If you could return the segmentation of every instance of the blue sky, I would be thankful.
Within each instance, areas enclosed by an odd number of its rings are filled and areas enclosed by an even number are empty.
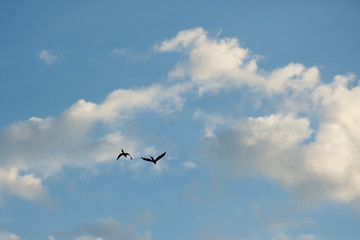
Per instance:
[[[0,240],[249,240],[357,240],[359,235],[360,213],[360,88],[359,84],[360,40],[360,3],[356,1],[162,1],[48,1],[26,2],[2,1],[0,5],[0,102]],[[144,161],[140,157],[156,156],[165,151],[167,155],[155,165]],[[122,158],[115,160],[122,148],[133,156],[133,160]]]

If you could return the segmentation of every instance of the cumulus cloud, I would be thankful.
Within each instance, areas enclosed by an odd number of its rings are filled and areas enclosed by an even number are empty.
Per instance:
[[[323,85],[316,89],[315,94],[315,98],[321,104],[323,113],[315,141],[308,145],[305,150],[305,160],[306,164],[316,176],[320,176],[323,182],[327,183],[332,187],[326,190],[326,194],[331,198],[340,201],[347,202],[360,198],[360,164],[359,160],[360,154],[360,131],[358,127],[360,120],[360,112],[358,108],[360,101],[360,85],[349,89],[349,82],[355,80],[352,74],[347,76],[336,76],[331,84]]]
[[[37,52],[38,57],[45,63],[45,64],[50,65],[54,64],[58,57],[54,54],[51,54],[49,50],[44,50]]]
[[[179,110],[182,106],[184,101],[180,95],[184,88],[177,85],[167,87],[160,85],[154,85],[146,88],[136,89],[121,89],[111,92],[103,102],[99,104],[80,100],[67,109],[57,118],[42,118],[32,117],[27,120],[15,123],[5,128],[0,131],[0,172],[2,172],[0,179],[0,196],[15,195],[30,200],[35,200],[43,196],[46,192],[41,180],[60,170],[65,166],[90,168],[98,164],[114,158],[114,150],[121,146],[133,153],[138,152],[140,142],[131,136],[127,136],[119,130],[125,121],[133,117],[140,112],[156,112],[166,114]],[[91,130],[98,124],[104,124],[114,130],[99,137],[91,137]]]
[[[282,182],[289,184],[298,181],[299,174],[294,174],[298,171],[301,171],[301,164],[294,158],[298,157],[294,152],[300,152],[299,144],[310,136],[309,122],[304,118],[298,119],[291,116],[271,115],[266,117],[250,118],[238,121],[235,126],[229,126],[229,129],[216,134],[212,134],[212,138],[207,138],[211,143],[212,153],[220,152],[229,164],[218,163],[217,168],[221,169],[226,168],[225,170],[235,176],[239,174],[246,174],[259,172]],[[294,160],[289,161],[289,158]]]
[[[327,199],[347,203],[360,199],[360,164],[358,160],[360,156],[360,132],[357,125],[360,120],[360,113],[357,108],[360,102],[360,86],[349,88],[348,83],[354,78],[353,74],[348,76],[337,76],[332,83],[319,85],[308,95],[308,101],[313,101],[319,111],[318,129],[310,129],[310,118],[291,115],[273,114],[266,116],[254,117],[229,121],[215,121],[220,125],[227,125],[224,130],[214,133],[216,127],[211,117],[204,118],[212,127],[211,133],[206,133],[207,139],[211,147],[212,154],[221,153],[225,158],[226,164],[214,162],[217,169],[221,169],[234,176],[247,174],[262,175],[279,182],[295,192],[299,193],[303,201],[314,201]]]
[[[195,28],[180,32],[173,38],[164,41],[160,44],[153,47],[160,52],[170,52],[177,51],[185,54],[189,58],[182,62],[178,62],[173,70],[169,74],[169,78],[177,78],[181,79],[188,78],[198,87],[200,95],[207,92],[216,92],[221,89],[239,88],[245,85],[253,88],[258,91],[264,91],[269,94],[277,93],[281,93],[287,90],[297,92],[308,88],[312,88],[319,80],[319,70],[315,67],[307,68],[300,64],[296,63],[290,63],[284,67],[276,69],[270,72],[258,68],[257,62],[258,58],[252,55],[249,50],[240,46],[237,39],[233,38],[229,38],[209,37],[206,31],[201,28]]]
[[[105,240],[152,240],[151,232],[147,231],[142,235],[137,233],[134,225],[124,225],[110,218],[106,219],[99,219],[95,221],[82,224],[75,227],[74,230],[75,234],[82,235],[74,240],[100,240],[98,239]]]
[[[46,200],[47,193],[46,189],[42,185],[41,179],[36,177],[32,174],[19,175],[19,171],[15,168],[7,169],[0,168],[0,197],[4,195],[16,195],[22,198],[29,200]]]

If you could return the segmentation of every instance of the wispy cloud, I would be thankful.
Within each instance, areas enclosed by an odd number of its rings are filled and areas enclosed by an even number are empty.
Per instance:
[[[42,50],[38,52],[37,53],[38,56],[45,64],[50,65],[54,64],[55,62],[58,58],[55,54],[50,53],[50,51],[48,50]]]
[[[188,161],[183,163],[184,168],[189,169],[193,169],[197,167],[195,163]]]

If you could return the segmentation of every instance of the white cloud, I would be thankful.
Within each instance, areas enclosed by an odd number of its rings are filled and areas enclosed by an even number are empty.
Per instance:
[[[52,54],[51,54],[49,50],[43,50],[39,52],[37,52],[38,57],[39,55],[40,60],[42,60],[45,64],[50,65],[52,65],[56,61],[58,57],[56,55]]]
[[[19,175],[18,169],[14,168],[6,169],[0,168],[0,198],[4,195],[16,195],[22,198],[30,200],[45,200],[47,193],[46,189],[42,186],[42,182],[40,178],[35,177],[33,174],[29,174]]]
[[[120,146],[136,155],[145,144],[131,136],[127,136],[118,130],[122,128],[124,121],[132,118],[138,113],[156,112],[166,114],[179,110],[182,106],[184,101],[180,96],[185,87],[177,85],[167,87],[160,85],[155,85],[137,90],[133,89],[126,90],[122,89],[116,90],[109,94],[105,100],[99,104],[80,100],[64,111],[59,118],[39,118],[33,117],[28,120],[15,123],[5,128],[0,131],[0,168],[2,179],[0,183],[0,196],[15,195],[30,200],[36,200],[43,197],[46,191],[42,184],[42,179],[52,175],[66,166],[92,168],[97,164],[115,159]],[[104,124],[113,130],[101,137],[90,137],[90,132],[98,124]]]
[[[225,170],[229,172],[233,175],[254,173],[259,172],[269,177],[280,181],[287,184],[292,184],[299,181],[299,174],[295,171],[301,171],[301,164],[297,161],[298,155],[292,156],[294,152],[300,152],[299,144],[310,136],[309,122],[304,118],[298,119],[291,116],[271,115],[266,117],[250,118],[238,121],[235,126],[232,125],[229,129],[221,132],[208,139],[211,143],[211,154],[220,153],[228,163],[227,165],[217,161],[214,164],[218,163],[216,168]]]
[[[166,52],[179,51],[189,56],[187,60],[183,62],[178,62],[175,67],[169,74],[170,78],[181,78],[189,77],[192,82],[198,87],[200,94],[211,91],[215,92],[222,89],[238,88],[247,85],[257,90],[264,91],[270,94],[283,92],[289,90],[297,92],[307,88],[312,88],[319,80],[319,72],[316,67],[306,68],[302,65],[297,63],[291,63],[284,67],[268,72],[257,67],[257,57],[250,54],[249,50],[240,46],[237,39],[233,38],[212,38],[208,36],[206,31],[201,28],[196,28],[180,32],[172,39],[163,41],[161,44],[154,47],[158,52]]]
[[[135,240],[151,240],[152,238],[151,234],[148,230],[145,234],[141,235],[137,233],[134,225],[124,225],[110,218],[105,219],[99,219],[95,221],[86,223],[79,225],[74,228],[74,232],[77,234],[83,234],[82,236],[75,239],[76,240]]]
[[[360,121],[360,112],[358,107],[360,104],[360,86],[349,88],[349,82],[355,80],[353,75],[347,76],[336,76],[333,83],[326,85],[325,84],[316,89],[315,94],[315,98],[322,107],[322,114],[320,124],[315,141],[308,145],[305,152],[305,160],[306,164],[316,176],[321,177],[322,181],[328,183],[331,187],[324,192],[332,199],[344,202],[348,202],[360,198],[360,151],[359,147],[360,143],[360,131],[358,124]]]
[[[358,160],[360,156],[360,132],[357,125],[360,121],[360,112],[358,108],[360,101],[360,86],[348,88],[348,83],[354,76],[336,76],[334,82],[329,84],[321,84],[308,95],[307,101],[314,101],[319,111],[319,127],[315,130],[310,129],[310,120],[305,117],[298,117],[291,115],[272,114],[272,115],[234,121],[216,120],[217,124],[228,129],[214,133],[217,127],[210,117],[205,117],[205,129],[209,123],[212,127],[210,133],[205,132],[211,147],[211,154],[221,153],[227,163],[225,164],[214,161],[217,169],[221,169],[235,176],[247,174],[261,174],[281,183],[299,195],[300,199],[310,202],[327,199],[347,203],[360,199],[360,164]],[[314,137],[310,139],[312,132]]]
[[[187,30],[179,32],[176,37],[170,40],[166,40],[162,42],[160,46],[154,46],[155,49],[160,51],[167,52],[176,50],[179,51],[183,49],[185,49],[189,47],[189,45],[194,44],[194,42],[198,40],[200,41],[204,41],[206,33],[202,28],[195,28],[193,29]]]
[[[226,119],[223,117],[219,115],[213,114],[207,114],[203,111],[202,110],[198,110],[194,113],[193,117],[196,119],[203,120],[205,123],[205,127],[204,134],[206,138],[210,138],[215,137],[215,135],[214,131],[223,125],[228,124],[233,120],[229,119]]]
[[[97,104],[80,100],[66,111],[65,115],[73,120],[87,121],[92,122],[98,120],[106,122],[112,121],[116,119],[120,120],[132,117],[134,113],[141,111],[153,111],[161,113],[169,113],[178,110],[182,107],[184,100],[180,95],[182,93],[186,90],[186,86],[179,85],[175,85],[168,87],[161,85],[152,85],[152,86],[135,90],[131,89],[119,89],[114,91],[109,94],[103,103]]]
[[[187,161],[183,163],[184,168],[189,169],[193,169],[197,167],[196,164],[190,161]]]
[[[12,233],[4,232],[0,232],[0,240],[21,240],[21,238],[17,235]]]

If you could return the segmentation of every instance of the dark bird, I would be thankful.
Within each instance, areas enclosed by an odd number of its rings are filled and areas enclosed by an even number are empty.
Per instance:
[[[122,156],[126,157],[129,156],[132,161],[132,158],[130,154],[129,153],[125,153],[123,150],[123,149],[120,150],[123,151],[119,154],[116,160],[117,160]]]
[[[153,162],[155,165],[156,163],[156,162],[162,158],[166,153],[165,151],[164,153],[163,153],[157,157],[156,158],[155,160],[151,155],[149,160],[149,158],[145,158],[141,157],[142,159],[146,161]]]

